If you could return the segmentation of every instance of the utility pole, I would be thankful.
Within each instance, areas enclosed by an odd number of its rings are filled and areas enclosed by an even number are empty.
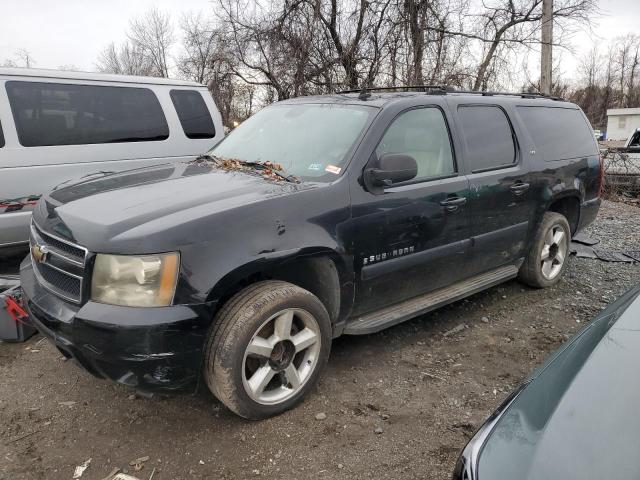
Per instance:
[[[543,0],[542,15],[541,46],[541,74],[540,81],[542,94],[551,94],[552,74],[552,54],[553,32],[553,0]]]

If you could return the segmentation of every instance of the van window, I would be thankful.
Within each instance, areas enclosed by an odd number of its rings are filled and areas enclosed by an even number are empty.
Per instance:
[[[395,119],[384,135],[376,150],[377,158],[385,154],[404,154],[413,157],[418,165],[418,173],[413,181],[445,176],[455,174],[455,169],[448,130],[442,112],[437,108],[429,107],[409,110]]]
[[[467,165],[474,172],[493,168],[504,167],[514,164],[516,151],[513,132],[506,114],[500,107],[479,105],[461,105],[458,109],[458,115],[461,121],[463,136],[467,146]]]
[[[580,110],[556,107],[517,106],[518,112],[531,136],[537,149],[547,161],[569,159],[597,154],[596,143],[590,127]]]
[[[156,141],[166,139],[169,135],[168,125],[158,99],[151,90],[144,88],[9,81],[6,87],[20,142],[24,147],[59,145],[95,144],[125,142]]]
[[[0,124],[0,148],[4,147],[5,143],[2,127],[1,122]]]
[[[170,90],[170,96],[177,113],[184,132],[187,137],[191,139],[213,138],[215,135],[215,128],[209,111],[200,92],[189,90]]]

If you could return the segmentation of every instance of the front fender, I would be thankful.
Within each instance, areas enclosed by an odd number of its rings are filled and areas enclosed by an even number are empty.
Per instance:
[[[339,182],[325,187],[305,191],[293,196],[284,196],[226,212],[221,212],[201,228],[197,235],[202,240],[184,244],[181,249],[181,272],[175,302],[193,303],[222,298],[232,288],[240,282],[256,278],[295,258],[325,254],[333,259],[345,282],[351,281],[353,264],[347,238],[347,229],[351,214],[346,182]]]

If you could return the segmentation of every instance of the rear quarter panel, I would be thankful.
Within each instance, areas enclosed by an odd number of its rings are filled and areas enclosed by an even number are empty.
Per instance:
[[[531,147],[525,154],[529,156],[530,171],[535,204],[534,209],[534,221],[531,228],[535,231],[542,220],[544,213],[548,211],[554,202],[566,198],[573,198],[579,202],[581,212],[586,202],[598,201],[600,182],[600,161],[598,152],[597,143],[591,134],[588,135],[593,143],[593,154],[577,156],[573,158],[564,159],[546,158],[536,145],[534,140],[530,134],[525,123],[519,115],[517,106],[513,110],[524,133],[529,138],[528,142]],[[581,110],[573,104],[567,104],[568,108],[577,109],[584,120],[584,129],[590,129],[588,121]],[[557,108],[557,102],[549,101],[539,104],[550,109]],[[584,219],[578,218],[577,226],[582,227]]]

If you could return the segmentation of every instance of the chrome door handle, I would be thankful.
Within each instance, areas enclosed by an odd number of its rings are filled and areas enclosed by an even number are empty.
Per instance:
[[[467,197],[451,197],[440,202],[440,205],[445,207],[448,212],[452,212],[457,211],[460,206],[464,205],[467,201]]]
[[[516,195],[520,195],[524,193],[530,188],[530,184],[528,183],[518,182],[510,186],[510,190]]]

